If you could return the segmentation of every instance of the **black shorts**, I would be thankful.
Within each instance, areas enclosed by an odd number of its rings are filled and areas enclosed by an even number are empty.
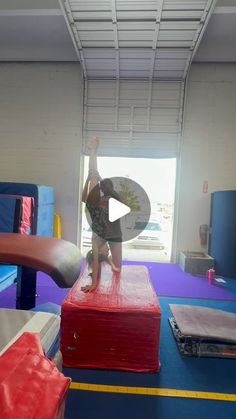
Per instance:
[[[110,244],[117,243],[121,243],[122,241],[122,237],[120,236],[120,237],[108,238],[105,240],[109,243],[108,244],[112,243]]]

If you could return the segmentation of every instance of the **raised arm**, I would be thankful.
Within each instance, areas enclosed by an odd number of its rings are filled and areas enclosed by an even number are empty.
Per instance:
[[[90,181],[89,176],[88,176],[85,183],[82,193],[82,197],[81,198],[82,202],[86,203],[89,191],[89,185]]]
[[[89,175],[88,177],[89,181],[87,187],[87,192],[86,201],[87,203],[89,199],[89,203],[93,205],[96,205],[100,199],[100,190],[97,186],[101,178],[98,172],[97,167],[97,149],[99,142],[97,137],[93,137],[88,146],[89,156]]]
[[[97,160],[96,151],[99,143],[97,137],[93,137],[90,141],[88,145],[89,159],[89,172],[82,192],[82,196],[81,198],[82,202],[86,203],[89,195],[93,189],[98,183],[99,180],[101,179],[99,174],[97,170]]]

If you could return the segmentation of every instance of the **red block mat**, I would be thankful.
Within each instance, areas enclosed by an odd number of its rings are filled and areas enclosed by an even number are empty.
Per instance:
[[[1,411],[0,415],[1,419],[64,419],[64,411],[66,394],[70,383],[70,379],[65,377],[58,370],[53,362],[44,355],[38,334],[31,333],[24,333],[0,358],[0,403]]]
[[[80,289],[89,282],[87,271],[80,277],[67,296],[62,305],[61,324],[61,349],[63,356],[63,365],[67,367],[80,368],[114,369],[141,372],[154,372],[159,370],[159,344],[161,312],[156,295],[150,282],[147,268],[140,265],[124,266],[120,275],[112,274],[110,267],[104,264],[99,285],[95,292],[87,294]]]

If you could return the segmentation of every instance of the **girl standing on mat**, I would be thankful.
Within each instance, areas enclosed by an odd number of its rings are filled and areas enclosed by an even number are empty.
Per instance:
[[[121,268],[122,252],[122,237],[120,225],[120,220],[110,223],[108,214],[109,198],[113,197],[115,199],[120,200],[119,195],[115,192],[111,179],[101,179],[97,169],[97,150],[99,143],[97,137],[93,137],[88,146],[89,156],[89,173],[82,194],[82,201],[85,202],[91,218],[92,224],[92,250],[89,251],[86,258],[88,266],[92,269],[92,273],[90,275],[92,279],[92,284],[81,288],[85,292],[91,292],[95,290],[98,284],[98,280],[101,274],[101,262],[105,261],[110,264],[111,267],[114,272],[120,272]],[[111,256],[109,256],[109,249],[111,252]]]

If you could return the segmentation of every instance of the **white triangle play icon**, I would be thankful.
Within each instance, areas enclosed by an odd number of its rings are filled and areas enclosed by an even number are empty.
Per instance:
[[[108,213],[108,217],[110,222],[113,222],[117,220],[130,213],[131,211],[130,207],[129,207],[126,205],[113,198],[110,198],[109,201]]]

